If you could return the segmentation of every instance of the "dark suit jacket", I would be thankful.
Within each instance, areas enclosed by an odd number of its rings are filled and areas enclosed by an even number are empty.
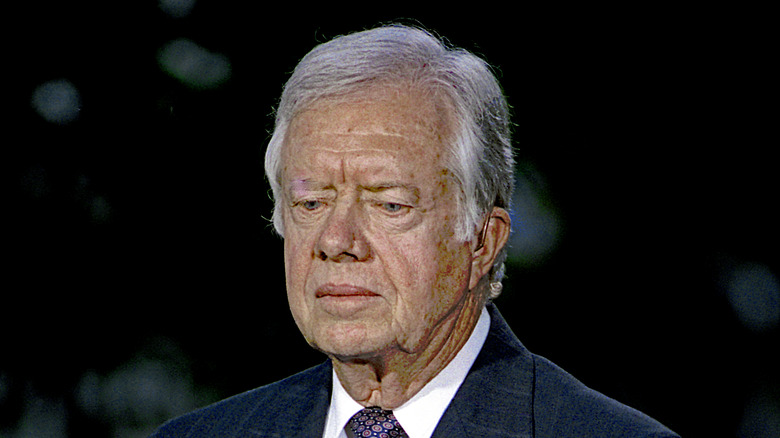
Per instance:
[[[510,329],[494,305],[489,305],[491,328],[484,346],[461,387],[442,417],[434,433],[433,438],[535,437],[539,438],[592,437],[678,437],[674,433],[646,415],[619,403],[587,387],[549,361],[527,351]],[[332,369],[330,361],[278,382],[235,396],[166,423],[151,438],[251,437],[318,438],[322,436],[330,399]]]

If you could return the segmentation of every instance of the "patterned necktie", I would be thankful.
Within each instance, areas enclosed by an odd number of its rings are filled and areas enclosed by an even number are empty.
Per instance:
[[[362,410],[355,414],[349,421],[347,426],[353,433],[356,438],[367,438],[371,437],[382,438],[388,438],[395,437],[404,438],[408,437],[391,411],[387,411],[377,407],[370,407]]]

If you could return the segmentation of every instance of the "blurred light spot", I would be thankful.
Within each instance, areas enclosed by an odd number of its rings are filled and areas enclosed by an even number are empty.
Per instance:
[[[745,408],[739,428],[739,432],[738,436],[742,438],[775,438],[780,437],[780,404],[774,399],[767,394],[761,393],[753,396],[748,402]]]
[[[25,392],[25,406],[15,432],[12,436],[16,437],[33,438],[41,437],[56,438],[67,438],[67,411],[63,400],[44,397],[28,387]]]
[[[225,55],[210,52],[188,39],[183,38],[170,41],[161,49],[158,59],[161,68],[166,72],[183,83],[194,88],[209,89],[217,87],[226,81],[231,75],[231,66],[229,60]]]
[[[189,15],[195,4],[197,0],[159,0],[159,7],[167,14],[175,18],[182,18]]]
[[[204,400],[201,393],[194,384],[188,360],[177,344],[166,338],[154,338],[132,359],[106,375],[101,375],[94,371],[88,371],[83,374],[74,393],[74,398],[81,411],[86,415],[101,418],[111,425],[114,436],[121,437],[139,436],[145,437],[166,420],[193,410],[198,407],[214,400],[213,396]]]
[[[100,388],[101,378],[95,371],[89,371],[83,374],[77,388],[74,392],[74,397],[76,402],[83,412],[95,416],[99,414],[102,404],[100,397]]]
[[[537,266],[543,263],[557,246],[561,232],[561,223],[558,215],[552,204],[546,191],[543,177],[532,165],[525,163],[518,166],[519,170],[515,177],[515,189],[513,197],[512,216],[513,233],[509,243],[509,261],[524,266]]]
[[[31,103],[36,112],[47,121],[58,124],[67,124],[77,119],[80,111],[80,96],[78,91],[74,85],[65,79],[61,79],[44,83],[34,90]]]
[[[109,416],[121,423],[130,424],[155,424],[177,415],[184,413],[197,406],[190,379],[177,376],[175,370],[171,368],[164,362],[147,359],[140,359],[118,370],[107,378],[101,389],[101,398]]]
[[[769,268],[764,265],[756,263],[744,263],[734,268],[727,276],[726,289],[730,303],[740,321],[748,328],[755,331],[764,331],[769,330],[777,326],[780,319],[780,284]]]

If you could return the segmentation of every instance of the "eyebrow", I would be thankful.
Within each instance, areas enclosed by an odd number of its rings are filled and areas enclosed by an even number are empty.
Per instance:
[[[315,180],[309,179],[297,179],[292,181],[287,185],[291,189],[295,189],[300,188],[309,190],[314,189],[331,189],[335,187],[331,184],[323,183]]]
[[[391,190],[399,189],[409,193],[414,196],[415,200],[419,200],[420,196],[420,190],[418,187],[412,186],[406,184],[395,182],[385,182],[369,185],[360,185],[359,189],[367,191],[373,193],[378,193],[386,191]]]
[[[314,180],[306,179],[297,179],[299,180],[294,180],[289,183],[286,188],[286,192],[292,195],[303,192],[313,192],[335,190],[335,186],[331,184],[322,183]]]

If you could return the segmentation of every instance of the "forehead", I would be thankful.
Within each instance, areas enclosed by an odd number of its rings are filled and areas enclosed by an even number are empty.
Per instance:
[[[322,99],[310,105],[294,117],[289,127],[285,141],[283,159],[289,164],[312,152],[350,153],[367,155],[372,152],[401,153],[421,156],[440,155],[443,147],[443,140],[447,131],[446,116],[434,99],[422,93],[416,93],[395,88],[384,88],[358,93],[344,97]]]

